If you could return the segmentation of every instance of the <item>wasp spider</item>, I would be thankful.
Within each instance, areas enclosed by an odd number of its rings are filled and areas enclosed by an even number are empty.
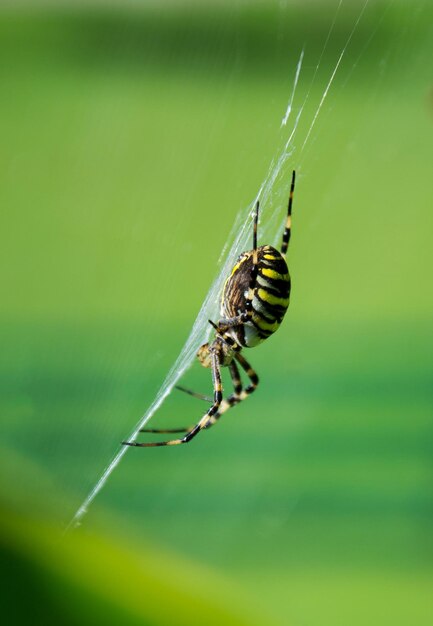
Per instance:
[[[163,429],[143,429],[139,432],[154,433],[184,433],[183,437],[164,441],[140,443],[136,442],[122,442],[126,445],[139,447],[171,446],[190,442],[202,430],[211,426],[230,408],[248,397],[256,388],[259,381],[258,376],[241,353],[241,349],[254,347],[270,336],[279,328],[289,305],[291,282],[285,258],[290,238],[291,228],[291,214],[295,182],[295,174],[293,170],[288,207],[288,212],[282,240],[281,252],[269,245],[257,247],[257,230],[259,207],[259,201],[256,205],[253,229],[253,249],[240,255],[224,285],[221,304],[221,319],[216,324],[209,320],[215,331],[214,340],[201,346],[196,356],[205,368],[211,368],[214,392],[212,405],[196,425],[185,428]],[[233,382],[234,392],[223,400],[220,367],[228,367]],[[238,365],[246,372],[250,382],[244,389],[242,385]],[[212,402],[212,399],[179,387],[182,390],[196,397]]]

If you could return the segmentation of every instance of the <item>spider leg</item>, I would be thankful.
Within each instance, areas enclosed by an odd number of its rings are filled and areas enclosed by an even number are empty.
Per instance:
[[[210,427],[216,423],[220,417],[232,407],[244,400],[252,393],[254,392],[258,385],[259,379],[257,374],[242,355],[236,352],[235,358],[239,363],[246,373],[250,380],[250,384],[243,390],[238,368],[234,362],[231,364],[235,367],[230,367],[230,371],[234,386],[234,392],[227,398],[223,400],[216,414],[212,416],[206,428]]]
[[[251,318],[251,314],[246,311],[236,316],[231,318],[221,318],[215,326],[217,332],[222,335],[228,330],[233,327],[241,325],[246,323]]]
[[[156,434],[164,434],[185,433],[189,432],[193,430],[194,426],[190,426],[188,427],[166,428],[157,429],[155,428],[143,428],[138,432],[142,432]],[[185,388],[181,386],[176,385],[175,388],[184,392],[192,396],[207,402],[213,402],[212,398]]]
[[[139,430],[139,432],[152,433],[166,434],[171,433],[185,433],[191,431],[194,427],[195,426],[192,426],[188,427],[182,427],[167,429],[163,428],[159,429],[151,428],[144,428]]]
[[[239,369],[234,361],[228,365],[234,388],[234,392],[226,399],[223,399],[217,412],[209,421],[205,428],[209,428],[216,423],[222,413],[223,413],[229,408],[239,402],[240,395],[242,391],[242,384],[239,373]]]
[[[143,432],[157,434],[155,433],[163,434],[189,432],[195,427],[193,425],[188,427],[182,427],[165,429],[163,428],[159,429],[151,428],[143,428],[138,432]],[[208,396],[194,392],[181,386],[176,385],[175,388],[184,392],[190,395],[199,399],[204,400],[208,402],[213,402],[213,399]]]
[[[188,394],[196,398],[203,400],[207,402],[212,402],[213,400],[212,398],[203,394],[198,393],[191,390],[178,385],[176,385],[175,388]]]
[[[291,229],[291,218],[293,198],[294,194],[295,182],[295,171],[293,171],[289,198],[288,207],[288,212],[285,227],[283,234],[281,250],[281,253],[284,257],[287,251],[290,239]]]
[[[122,442],[123,445],[128,445],[134,447],[149,447],[170,446],[184,444],[190,441],[204,428],[208,422],[217,412],[222,400],[222,389],[220,367],[217,355],[214,351],[212,354],[212,374],[214,389],[214,400],[212,405],[199,422],[190,429],[189,428],[183,438],[173,439],[166,441],[140,443],[136,442]],[[176,428],[172,433],[178,431]]]
[[[257,387],[259,383],[259,377],[255,371],[250,365],[246,359],[240,353],[236,353],[235,358],[244,370],[250,380],[250,384],[241,392],[240,396],[240,400],[244,400],[247,396],[254,392]]]
[[[233,384],[234,389],[234,393],[232,395],[237,397],[241,394],[242,390],[242,384],[238,368],[235,361],[232,361],[229,366],[229,369]]]

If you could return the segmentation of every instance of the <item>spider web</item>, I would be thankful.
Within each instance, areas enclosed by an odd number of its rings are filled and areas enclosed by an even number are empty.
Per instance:
[[[301,103],[296,106],[296,97],[304,59],[305,48],[301,50],[295,69],[291,92],[285,113],[281,121],[280,132],[280,142],[275,156],[271,161],[263,181],[254,199],[243,209],[238,212],[233,225],[219,259],[219,271],[203,303],[181,352],[166,376],[153,401],[131,431],[126,441],[133,442],[137,437],[139,432],[158,410],[172,391],[175,386],[195,360],[197,350],[200,345],[208,340],[213,330],[207,320],[217,319],[219,315],[218,305],[223,284],[237,257],[243,250],[251,248],[253,209],[258,199],[260,203],[260,216],[266,216],[266,222],[260,225],[261,237],[277,246],[275,222],[278,213],[286,203],[292,168],[302,175],[302,168],[309,143],[316,123],[342,61],[368,5],[370,0],[365,0],[334,66],[304,136],[300,138],[301,147],[297,149],[294,142],[298,132],[299,124],[311,95],[311,91],[316,79],[341,9],[344,0],[339,0],[323,47],[305,95]],[[104,470],[96,483],[82,503],[67,526],[66,531],[79,525],[90,506],[130,447],[122,445]],[[346,81],[352,73],[353,67]]]

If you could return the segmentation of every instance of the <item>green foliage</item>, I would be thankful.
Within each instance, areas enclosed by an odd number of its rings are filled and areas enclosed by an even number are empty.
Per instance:
[[[32,516],[8,513],[2,515],[0,539],[2,589],[8,591],[3,595],[2,608],[3,618],[7,624],[30,623],[37,625],[53,621],[66,625],[85,624],[116,624],[125,623],[134,625],[159,626],[166,624],[199,625],[205,620],[207,624],[235,626],[258,623],[246,607],[237,611],[227,607],[227,597],[235,596],[226,582],[205,569],[193,568],[189,564],[144,544],[140,544],[140,550],[111,535],[84,532],[61,535],[55,526]]]

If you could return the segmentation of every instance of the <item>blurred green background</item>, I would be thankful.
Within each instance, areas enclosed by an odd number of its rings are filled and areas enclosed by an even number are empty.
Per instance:
[[[333,69],[361,11],[363,2],[330,2],[221,2],[6,4],[0,8],[0,63],[1,347],[1,476],[2,614],[7,624],[57,622],[64,624],[270,624],[310,626],[432,624],[432,347],[432,97],[433,7],[427,1],[370,1],[359,21],[305,149],[300,149]],[[257,393],[189,446],[129,451],[77,530],[62,535],[66,525],[155,394],[180,349],[217,270],[217,261],[238,211],[252,201],[287,130],[280,131],[302,47],[306,50],[293,115],[311,88],[289,165],[299,171],[290,259],[293,282],[292,305],[284,324],[275,337],[247,355],[262,379]],[[205,405],[182,394],[172,394],[151,425],[176,425],[198,420]],[[211,376],[196,364],[182,383],[208,394]],[[276,234],[282,221],[267,225]]]

